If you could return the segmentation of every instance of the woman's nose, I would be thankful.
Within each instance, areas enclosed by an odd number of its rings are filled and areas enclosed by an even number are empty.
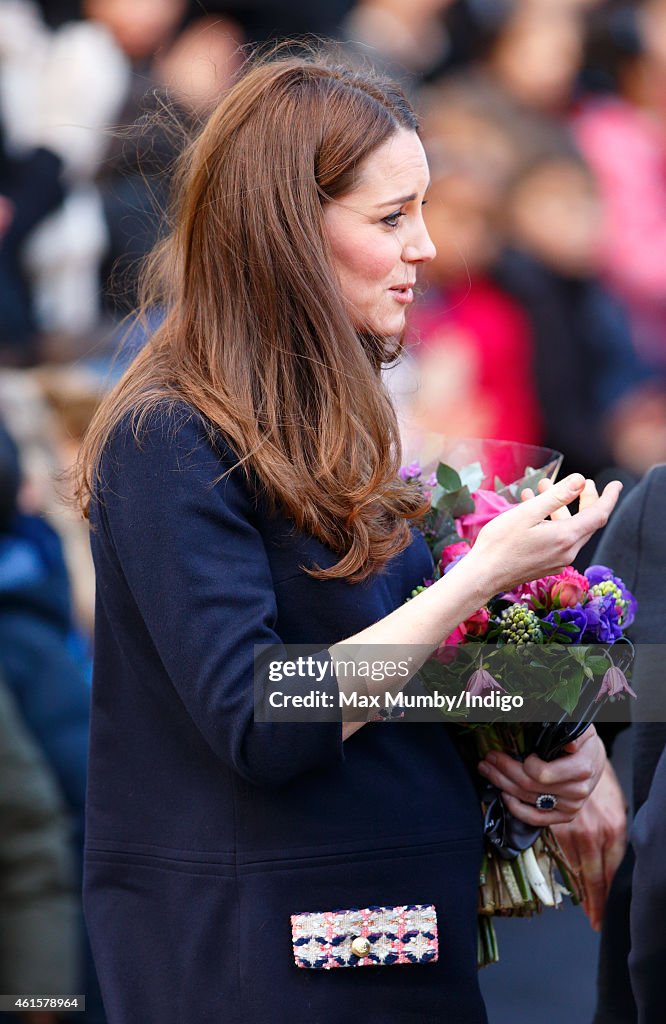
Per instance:
[[[410,239],[403,249],[403,261],[410,263],[423,263],[432,261],[436,254],[436,249],[424,224],[418,237]]]

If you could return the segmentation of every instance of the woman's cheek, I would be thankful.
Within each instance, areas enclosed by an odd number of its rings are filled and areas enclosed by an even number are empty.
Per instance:
[[[378,242],[375,238],[356,250],[356,262],[359,272],[369,280],[380,282],[386,281],[395,284],[401,275],[395,272],[400,257],[400,251],[395,239],[387,238]]]

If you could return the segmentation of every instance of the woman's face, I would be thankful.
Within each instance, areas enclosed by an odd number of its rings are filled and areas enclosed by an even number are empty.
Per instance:
[[[400,129],[360,165],[358,181],[353,191],[337,200],[327,203],[324,209],[324,220],[342,292],[357,329],[383,337],[399,335],[404,328],[406,312],[414,297],[413,291],[420,265],[434,259],[435,249],[424,224],[422,207],[429,182],[428,167],[423,147],[416,133],[405,129]]]

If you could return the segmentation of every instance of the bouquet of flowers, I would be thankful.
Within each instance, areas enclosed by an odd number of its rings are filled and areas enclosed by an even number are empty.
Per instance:
[[[476,762],[492,749],[503,750],[522,760],[532,752],[549,761],[562,754],[564,746],[583,733],[605,701],[634,694],[624,674],[631,660],[632,647],[624,634],[635,616],[636,602],[621,579],[608,567],[596,565],[581,574],[570,565],[558,574],[533,581],[496,596],[454,630],[420,671],[425,687],[431,692],[449,691],[456,682],[466,696],[465,707],[488,705],[491,697],[529,694],[533,721],[523,724],[494,720],[465,726]],[[462,442],[456,454],[459,460],[474,452],[480,457],[458,469],[441,461],[429,476],[416,461],[401,470],[401,475],[430,497],[430,509],[420,524],[435,561],[435,575],[413,591],[412,597],[443,575],[470,551],[483,525],[515,504],[526,486],[536,491],[538,481],[559,469],[557,453],[501,442]],[[513,817],[504,806],[501,794],[491,783],[479,783],[486,843],[480,878],[478,963],[480,967],[499,959],[492,918],[496,915],[531,916],[545,906],[558,906],[566,894],[578,903],[583,896],[582,885],[549,829],[535,828]],[[498,465],[517,475],[507,484],[497,471]],[[553,798],[545,793],[536,805],[551,810]],[[516,460],[531,456],[536,469],[524,463],[518,471]]]

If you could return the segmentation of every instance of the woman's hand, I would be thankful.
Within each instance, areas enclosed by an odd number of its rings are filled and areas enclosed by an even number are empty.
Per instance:
[[[571,822],[558,825],[552,830],[570,864],[581,873],[585,888],[585,898],[583,906],[593,929],[599,930],[612,880],[624,856],[627,843],[627,815],[625,798],[611,764],[607,761],[598,785],[580,812]]]
[[[532,753],[521,763],[505,752],[490,751],[479,764],[478,771],[501,792],[506,808],[511,814],[533,826],[551,826],[572,821],[595,789],[607,762],[605,749],[594,728],[592,724],[578,739],[565,746],[566,755],[547,763]],[[536,806],[536,798],[543,794],[553,794],[557,799],[557,808],[551,811],[541,811]]]
[[[573,560],[592,534],[605,525],[618,499],[622,486],[619,481],[613,481],[606,486],[601,496],[597,495],[594,484],[579,474],[572,474],[555,485],[548,481],[542,482],[537,497],[526,489],[523,502],[501,514],[482,528],[473,548],[463,561],[469,569],[473,563],[489,596],[513,588],[523,582],[558,573]],[[581,497],[580,510],[572,516],[566,506]]]

